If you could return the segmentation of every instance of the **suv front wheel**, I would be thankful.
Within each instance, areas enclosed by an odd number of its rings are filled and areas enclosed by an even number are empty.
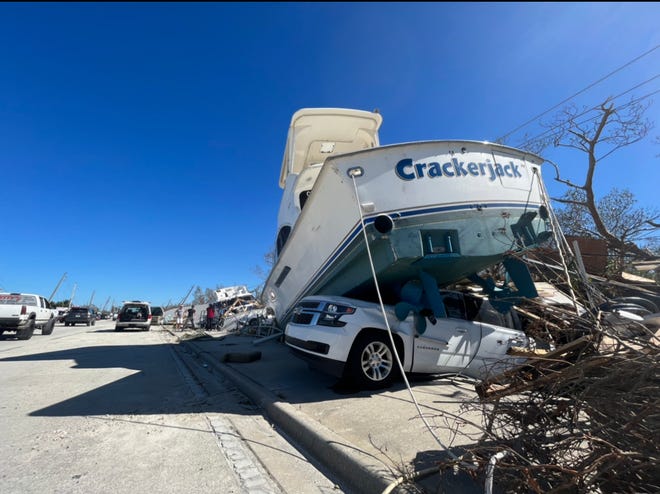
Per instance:
[[[346,376],[357,386],[362,389],[379,389],[389,387],[399,374],[397,364],[390,344],[386,336],[375,333],[367,333],[359,336],[355,341],[351,349],[346,366]]]

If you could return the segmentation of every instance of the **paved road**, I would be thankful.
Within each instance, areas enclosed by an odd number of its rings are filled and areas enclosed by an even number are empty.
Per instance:
[[[336,379],[309,369],[303,361],[294,357],[277,336],[260,339],[246,334],[228,333],[224,331],[206,333],[189,331],[174,334],[182,338],[182,343],[219,376],[225,376],[262,408],[267,416],[285,433],[308,451],[337,477],[357,492],[379,494],[391,488],[403,474],[418,479],[415,486],[427,492],[483,493],[483,483],[474,483],[465,475],[437,475],[436,462],[452,454],[460,454],[463,445],[473,444],[483,433],[483,418],[472,382],[455,376],[440,376],[411,379],[412,391],[420,409],[415,406],[410,392],[401,382],[387,389],[373,392],[352,390],[338,384]],[[248,355],[259,353],[258,360],[243,362],[225,359],[231,355]],[[401,485],[395,492],[409,492]]]
[[[113,321],[99,321],[94,327],[56,325],[53,335],[43,337],[38,331],[29,341],[19,341],[7,334],[0,338],[0,435],[0,490],[4,493],[58,493],[77,494],[154,492],[165,493],[326,493],[343,491],[281,437],[248,400],[227,382],[217,375],[205,381],[189,371],[195,364],[169,332],[157,330],[146,332],[130,331],[115,333]]]

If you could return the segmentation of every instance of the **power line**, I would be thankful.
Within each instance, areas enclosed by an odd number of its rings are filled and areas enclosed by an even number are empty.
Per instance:
[[[535,136],[528,138],[520,144],[516,146],[522,149],[530,143],[546,135],[551,133],[558,128],[562,127],[563,123],[554,126]],[[654,90],[654,91],[614,108],[616,112],[625,108],[657,94],[660,90]],[[647,83],[657,79],[660,75],[657,75],[652,78],[629,89],[612,98],[612,101],[638,88]],[[592,107],[572,117],[572,119],[576,119],[590,112],[597,110],[597,107]],[[577,126],[599,118],[599,114],[595,116],[588,118],[576,124]]]
[[[658,89],[622,105],[614,108],[614,111],[619,111],[627,107],[644,100],[660,92],[660,89]],[[541,133],[526,140],[516,147],[523,149],[526,146],[535,140],[540,138],[550,133],[563,125],[559,124]],[[574,124],[574,126],[578,126],[600,118],[600,115],[596,115],[588,118]],[[590,112],[596,110],[596,107],[589,109],[582,113],[572,118],[577,118]]]
[[[598,84],[618,72],[629,66],[635,62],[651,53],[660,47],[660,45],[656,45],[656,46],[611,72],[601,78],[588,86],[543,112],[537,115],[496,140],[496,142],[501,142],[509,136],[527,125],[567,102]]]

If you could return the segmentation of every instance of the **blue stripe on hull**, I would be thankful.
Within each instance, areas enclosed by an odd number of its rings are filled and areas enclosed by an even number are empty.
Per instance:
[[[373,223],[378,216],[383,215],[390,215],[398,219],[404,218],[408,219],[421,216],[440,213],[455,212],[479,209],[513,209],[526,211],[531,210],[537,210],[541,204],[536,204],[516,202],[507,203],[498,202],[496,203],[462,204],[447,206],[428,207],[406,211],[388,212],[380,212],[377,214],[372,214],[364,219],[365,226]],[[362,224],[358,222],[337,249],[317,272],[317,273],[305,286],[300,295],[290,304],[289,309],[285,314],[286,319],[291,309],[300,299],[306,295],[309,289],[317,283],[334,264],[338,258],[342,256],[358,235],[362,234]]]
[[[420,209],[396,213],[397,218],[408,218],[441,212],[449,212],[476,209],[473,203],[468,205],[446,206]],[[322,267],[318,273],[307,286],[313,285],[345,250],[358,234],[362,233],[362,226],[359,222],[337,250]],[[535,205],[516,203],[496,203],[492,204],[481,204],[478,206],[491,209],[500,208],[510,208],[527,210],[534,208],[538,209],[539,205]],[[390,214],[392,213],[383,212],[364,219],[365,226],[374,222],[377,216]]]

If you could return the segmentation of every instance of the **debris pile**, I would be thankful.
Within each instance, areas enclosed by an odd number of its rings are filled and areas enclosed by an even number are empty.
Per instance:
[[[660,418],[660,377],[658,357],[658,339],[651,334],[646,344],[628,345],[614,338],[603,338],[599,345],[594,337],[588,335],[544,356],[530,358],[528,364],[499,382],[483,382],[477,387],[482,400],[491,405],[486,408],[486,428],[483,442],[470,449],[471,458],[485,468],[492,456],[502,450],[508,453],[497,465],[496,484],[508,492],[582,492],[641,493],[660,492],[660,469],[657,443]]]
[[[574,297],[581,305],[579,311],[575,306],[534,302],[521,305],[517,310],[526,323],[526,332],[545,344],[546,349],[514,350],[527,357],[524,365],[507,373],[478,383],[475,388],[482,402],[466,404],[465,408],[481,411],[484,417],[483,435],[475,445],[465,447],[461,458],[440,462],[439,468],[465,471],[482,484],[491,482],[499,490],[509,493],[577,493],[588,492],[611,493],[660,493],[660,463],[658,443],[660,420],[660,400],[659,333],[637,321],[619,317],[616,312],[608,313],[602,310],[603,297],[593,284],[579,281],[579,276],[571,280],[572,286],[544,264],[544,279],[573,291]]]

